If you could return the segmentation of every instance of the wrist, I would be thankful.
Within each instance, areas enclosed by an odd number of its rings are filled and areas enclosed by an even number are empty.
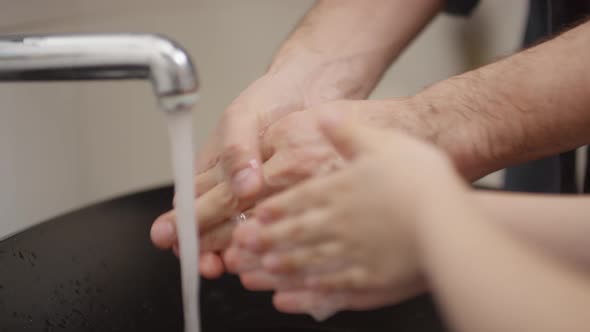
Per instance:
[[[292,81],[303,94],[307,108],[327,101],[342,99],[366,99],[382,74],[369,66],[367,59],[357,56],[347,58],[316,52],[301,47],[296,52],[285,51],[277,57],[267,71],[265,76],[273,76]]]
[[[484,104],[490,102],[493,98],[479,89],[478,80],[467,74],[440,82],[418,93],[414,98],[416,105],[416,116],[428,129],[425,138],[446,151],[454,162],[460,173],[469,180],[474,180],[495,170],[500,168],[498,162],[502,157],[505,140],[493,138],[498,131],[497,115],[490,113]],[[503,107],[499,101],[494,101],[496,113]],[[488,99],[485,103],[481,99]]]

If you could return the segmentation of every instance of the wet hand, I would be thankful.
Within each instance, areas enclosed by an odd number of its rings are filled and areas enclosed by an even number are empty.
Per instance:
[[[292,304],[291,310],[310,310],[292,303],[309,301],[287,293],[295,290],[310,289],[329,294],[366,294],[377,291],[389,294],[388,299],[394,303],[422,289],[420,269],[415,248],[415,227],[426,204],[432,204],[441,193],[440,186],[450,181],[459,181],[446,157],[433,147],[400,134],[383,133],[356,126],[341,127],[327,125],[325,130],[332,142],[349,161],[343,169],[325,177],[312,179],[293,188],[270,198],[256,207],[255,215],[259,222],[240,224],[234,233],[234,242],[258,256],[256,264],[240,271],[243,282],[253,288],[271,287],[278,289],[277,298],[292,298],[278,302]],[[241,260],[230,255],[237,255],[228,250],[226,260]],[[384,302],[383,298],[376,296],[374,303]]]
[[[308,110],[291,114],[278,121],[267,129],[261,140],[260,150],[262,158],[263,189],[256,197],[246,198],[237,197],[224,176],[223,163],[218,159],[205,171],[197,175],[195,182],[200,202],[197,210],[203,243],[215,243],[213,247],[202,246],[203,252],[224,250],[229,240],[229,235],[235,224],[231,222],[231,218],[255,203],[256,199],[284,189],[316,174],[324,174],[338,168],[342,159],[320,130],[317,123],[318,114],[335,111],[342,116],[356,117],[360,121],[376,127],[388,126],[395,122],[392,118],[393,111],[406,117],[411,111],[411,104],[404,99],[384,101],[347,101],[329,102]],[[170,220],[169,214],[157,219],[152,232],[154,243],[161,248],[169,248],[176,240],[173,227],[159,227],[163,220]],[[219,256],[215,255],[205,261],[213,263],[201,266],[201,270],[206,276],[215,277],[223,273],[224,266]],[[210,213],[199,212],[206,206]],[[207,241],[211,236],[216,241]],[[158,236],[159,232],[168,235]]]

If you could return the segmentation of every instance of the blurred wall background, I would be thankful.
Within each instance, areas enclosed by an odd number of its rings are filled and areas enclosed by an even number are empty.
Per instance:
[[[114,82],[108,83],[0,84],[0,237],[32,224],[85,205],[122,194],[169,183],[171,176],[166,133],[162,115],[157,110],[150,86],[144,82]],[[201,145],[224,109],[239,92],[262,73],[274,52],[313,1],[233,0],[128,0],[124,1],[64,0],[41,1],[25,0],[2,0],[0,15],[0,31],[1,35],[65,32],[158,32],[172,37],[184,45],[193,56],[203,82],[202,101],[195,115],[196,143]],[[388,72],[374,94],[374,98],[408,95],[432,83],[513,52],[520,44],[526,11],[526,0],[482,0],[474,15],[468,19],[440,15]],[[481,180],[486,184],[499,185],[500,177],[496,174]]]

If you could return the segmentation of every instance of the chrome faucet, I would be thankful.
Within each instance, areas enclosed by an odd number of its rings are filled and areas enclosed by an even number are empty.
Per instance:
[[[45,81],[146,79],[151,81],[157,96],[161,101],[196,96],[199,87],[196,73],[189,56],[182,48],[172,41],[161,36],[141,34],[83,35],[62,35],[32,36],[13,38],[0,38],[0,81]],[[183,103],[174,102],[179,108]],[[175,108],[163,107],[169,110]]]

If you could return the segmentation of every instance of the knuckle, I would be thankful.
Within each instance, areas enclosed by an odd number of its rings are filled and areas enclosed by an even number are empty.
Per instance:
[[[219,159],[223,165],[227,166],[231,166],[239,161],[239,156],[247,152],[249,150],[243,144],[235,142],[227,142],[229,143],[224,143]]]
[[[238,204],[238,200],[231,190],[229,186],[224,183],[220,187],[217,197],[217,205],[224,209],[225,209],[226,213],[230,213],[236,208]]]

